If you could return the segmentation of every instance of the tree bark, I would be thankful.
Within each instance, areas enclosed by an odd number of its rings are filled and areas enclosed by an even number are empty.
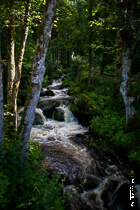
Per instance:
[[[15,55],[14,51],[15,45],[15,16],[13,13],[11,16],[10,24],[9,35],[9,39],[8,56],[8,73],[7,90],[7,104],[10,105],[9,107],[11,107],[12,103],[13,103],[12,96],[13,87],[15,75]],[[12,108],[7,109],[10,111],[11,109]],[[12,12],[14,13],[13,10]]]
[[[22,139],[23,155],[27,157],[28,151],[29,140],[31,128],[32,127],[35,114],[35,110],[37,105],[43,80],[43,78],[45,71],[45,59],[48,46],[50,38],[51,38],[51,32],[55,15],[58,2],[58,0],[47,0],[46,3],[43,16],[42,23],[40,27],[38,39],[37,38],[37,43],[33,62],[31,78],[30,85],[24,110],[19,129],[20,133],[22,130]]]
[[[30,17],[29,19],[31,4],[32,0],[28,0],[25,14],[24,27],[21,40],[19,51],[18,57],[15,74],[14,83],[13,91],[12,95],[14,104],[13,111],[14,117],[13,122],[14,120],[14,127],[17,128],[17,99],[19,88],[20,81],[21,77],[22,69],[23,58],[25,49],[25,46],[28,34],[29,29],[29,25]]]
[[[120,20],[123,21],[126,25],[126,23],[132,26],[130,27],[132,28],[127,27],[122,30],[118,32],[118,34],[122,49],[122,53],[120,59],[123,61],[120,61],[121,66],[120,69],[122,69],[122,81],[120,87],[120,91],[122,95],[125,107],[126,115],[126,132],[134,131],[136,128],[136,109],[134,105],[136,101],[135,97],[130,94],[131,84],[130,80],[131,60],[131,43],[133,32],[133,28],[134,10],[137,4],[136,1],[137,0],[127,0],[122,1],[118,0],[117,3],[117,7],[121,10],[123,10],[128,13]]]
[[[4,142],[4,117],[3,102],[3,85],[2,74],[2,70],[1,55],[1,24],[0,26],[0,147]]]
[[[121,81],[122,64],[122,48],[121,50],[122,46],[122,38],[120,33],[122,32],[119,30],[116,32],[116,43],[118,47],[118,49],[116,51],[116,61],[115,76],[115,80],[116,86],[120,85]]]
[[[122,80],[123,80],[120,86],[120,91],[122,95],[125,107],[126,113],[126,132],[131,132],[129,131],[135,130],[136,126],[136,110],[134,106],[135,98],[132,96],[130,96],[130,81],[129,83],[130,78],[129,76],[131,68],[131,58],[130,43],[124,41],[123,39],[123,46],[122,63]]]
[[[91,81],[91,76],[92,62],[92,48],[93,47],[89,46],[89,67],[88,80],[88,87],[90,85]]]
[[[92,32],[93,30],[91,26],[89,26],[89,66],[88,79],[88,83],[87,81],[88,85],[89,86],[91,82],[91,75],[92,61],[92,46],[91,46],[93,38],[92,37]],[[89,22],[92,21],[92,16],[93,2],[92,0],[88,0],[88,16]]]
[[[10,125],[8,133],[9,133],[9,137],[12,136],[11,134],[14,128],[14,119],[15,117],[13,113],[12,115],[13,111],[14,103],[12,95],[13,91],[14,80],[15,76],[15,16],[13,6],[14,8],[14,1],[12,2],[11,15],[10,24],[9,33],[9,37],[8,54],[8,69],[7,86],[7,112],[10,113],[7,117],[7,121],[9,122],[13,122]]]

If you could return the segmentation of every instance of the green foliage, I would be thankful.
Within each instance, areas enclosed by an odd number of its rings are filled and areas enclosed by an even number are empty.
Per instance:
[[[100,141],[101,145],[103,140],[103,145],[109,149],[110,149],[110,141],[112,141],[112,149],[113,147],[113,143],[115,147],[114,135],[115,137],[123,131],[124,125],[124,119],[120,119],[122,118],[116,113],[109,110],[105,110],[104,112],[103,110],[103,115],[101,116],[93,117],[90,123],[90,128],[96,138],[96,139],[100,139]]]
[[[101,114],[101,111],[95,103],[91,100],[84,94],[81,94],[77,96],[77,98],[76,103],[71,105],[71,110],[74,114],[77,118],[78,116],[79,121],[82,122],[88,123],[90,119],[92,119],[93,116],[96,116]]]
[[[47,174],[47,168],[41,164],[42,153],[40,152],[38,143],[32,140],[30,142],[28,159],[26,161],[22,159],[22,155],[21,146],[17,140],[11,143],[8,147],[1,148],[2,155],[0,157],[0,205],[2,210],[11,209],[33,209],[37,210],[42,209],[47,210],[51,209],[62,210],[64,209],[63,205],[64,201],[61,194],[62,182],[59,182],[59,175],[55,174],[49,178]]]
[[[10,184],[8,176],[7,176],[2,172],[0,172],[0,200],[4,200],[4,196],[7,191],[8,187]]]
[[[51,58],[50,57],[50,52],[48,52],[46,59],[46,68],[45,75],[43,81],[43,85],[41,86],[46,87],[51,84],[53,79],[57,79],[61,77],[62,75],[62,70],[60,65],[58,66],[55,60]]]
[[[74,114],[78,118],[80,123],[90,124],[90,131],[92,136],[87,142],[88,145],[95,148],[100,151],[100,150],[108,152],[115,153],[119,155],[123,158],[128,158],[132,162],[139,163],[139,154],[140,148],[137,134],[132,132],[127,134],[125,132],[125,112],[123,100],[121,95],[113,80],[113,74],[109,75],[110,70],[110,66],[106,67],[106,71],[102,77],[97,71],[92,77],[92,84],[87,88],[86,82],[87,74],[82,74],[87,71],[86,64],[87,60],[83,66],[83,60],[80,64],[80,57],[76,58],[72,61],[72,65],[67,71],[67,73],[64,79],[63,84],[68,86],[71,93],[74,93],[77,97],[77,101],[71,105],[71,110]],[[139,91],[136,83],[133,83],[133,87],[132,89],[133,95],[137,95]],[[85,76],[80,78],[80,86],[77,79],[79,73]],[[78,67],[81,71],[77,72]]]
[[[69,92],[76,95],[80,93],[84,90],[85,86],[85,82],[87,82],[88,78],[88,62],[86,57],[78,55],[79,56],[74,57],[71,62],[71,66],[69,68],[65,69],[64,73],[66,73],[66,74],[63,81],[63,86],[65,86],[69,87]]]
[[[92,134],[95,137],[90,139],[89,138],[88,143],[89,145],[96,148],[97,149],[101,148],[100,149],[104,151],[109,151],[115,153],[116,153],[122,157],[128,157],[131,162],[133,161],[138,163],[139,165],[140,161],[140,145],[138,140],[138,136],[139,130],[136,132],[125,133],[124,131],[125,121],[124,117],[119,116],[117,112],[114,112],[110,110],[106,110],[104,111],[103,112],[103,116],[98,116],[93,118],[90,123],[90,127]],[[122,155],[122,151],[126,151],[123,153]]]

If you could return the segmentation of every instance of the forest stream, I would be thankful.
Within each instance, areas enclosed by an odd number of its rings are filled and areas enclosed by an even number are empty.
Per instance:
[[[44,164],[48,165],[48,171],[56,171],[61,174],[62,177],[66,177],[65,186],[63,192],[68,198],[74,194],[73,198],[66,203],[66,210],[80,210],[84,209],[86,210],[90,209],[94,210],[98,209],[100,210],[111,209],[115,210],[124,209],[140,209],[140,185],[134,182],[133,176],[131,181],[124,176],[119,160],[113,160],[109,157],[105,157],[97,154],[94,150],[88,148],[85,143],[89,136],[89,128],[79,124],[77,117],[76,119],[70,110],[70,101],[72,97],[68,95],[68,89],[62,87],[62,78],[57,80],[53,80],[52,85],[48,86],[48,89],[53,92],[54,96],[40,96],[37,111],[42,117],[43,122],[42,125],[33,125],[31,132],[31,138],[39,142],[41,150],[44,151],[45,157],[43,161]],[[53,105],[57,103],[57,107]],[[47,91],[44,88],[43,92]],[[61,120],[58,120],[58,115]]]

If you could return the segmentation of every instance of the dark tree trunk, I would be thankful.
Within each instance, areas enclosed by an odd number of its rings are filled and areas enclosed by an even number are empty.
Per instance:
[[[121,50],[122,46],[122,38],[120,33],[122,32],[119,30],[118,30],[116,34],[116,43],[118,47],[117,51],[116,52],[116,60],[117,64],[116,62],[115,75],[115,80],[116,86],[120,85],[121,81],[122,64],[122,50],[121,52],[122,48]]]
[[[91,81],[91,76],[92,62],[92,47],[90,45],[89,50],[89,68],[88,81],[88,85],[90,85]]]
[[[70,67],[71,59],[70,49],[69,51],[68,49],[67,54],[67,66]]]
[[[4,142],[4,117],[3,102],[3,85],[2,74],[3,76],[2,72],[2,68],[1,53],[1,24],[0,26],[0,147]]]
[[[88,87],[90,85],[91,81],[91,76],[92,62],[92,45],[91,47],[93,39],[92,37],[93,35],[93,29],[89,24],[89,65],[88,80]],[[88,0],[88,16],[89,22],[92,21],[92,14],[93,4],[93,0]]]

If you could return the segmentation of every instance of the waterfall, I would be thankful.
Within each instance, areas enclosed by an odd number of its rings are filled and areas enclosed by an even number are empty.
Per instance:
[[[70,105],[67,106],[62,104],[61,102],[59,107],[56,107],[57,110],[61,110],[59,111],[62,112],[64,115],[64,121],[67,123],[71,123],[72,122],[77,124],[78,122],[77,118],[76,118],[70,110]],[[53,112],[53,117],[52,117],[54,120],[54,114]]]

